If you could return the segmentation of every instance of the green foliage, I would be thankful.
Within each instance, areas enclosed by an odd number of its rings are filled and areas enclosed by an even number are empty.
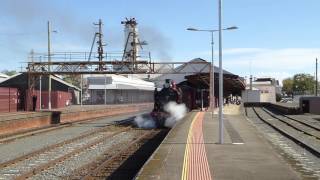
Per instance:
[[[293,91],[293,79],[291,78],[287,78],[283,80],[282,83],[283,84],[282,91],[288,95],[292,95]]]
[[[11,70],[4,70],[0,72],[9,76],[11,76],[16,74],[18,73],[14,70],[9,71]]]
[[[313,76],[309,74],[295,74],[293,78],[293,91],[296,92],[312,93],[314,91],[315,81]]]

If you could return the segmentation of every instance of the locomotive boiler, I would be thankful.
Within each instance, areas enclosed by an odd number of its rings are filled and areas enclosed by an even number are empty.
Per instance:
[[[156,123],[157,127],[164,127],[165,123],[165,120],[170,116],[169,112],[165,111],[165,106],[170,102],[175,102],[178,104],[182,103],[182,92],[180,88],[175,84],[175,82],[169,79],[166,79],[163,88],[159,91],[155,88],[154,95],[154,106],[153,110],[151,114],[152,117]]]

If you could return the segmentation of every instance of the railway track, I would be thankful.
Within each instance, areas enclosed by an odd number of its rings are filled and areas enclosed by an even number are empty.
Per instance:
[[[67,140],[57,144],[51,145],[36,151],[30,153],[9,161],[0,164],[0,179],[25,179],[46,169],[52,166],[56,163],[74,155],[82,151],[100,143],[106,139],[114,136],[128,130],[130,127],[120,127],[114,128],[110,127],[106,127],[101,129],[89,132],[85,134],[72,139]]]
[[[296,122],[313,129],[313,130],[320,131],[320,123],[316,120],[314,119],[310,120],[312,119],[308,119],[298,118],[300,119],[294,118],[289,116],[278,112],[276,113],[273,111],[271,111],[265,108],[262,108],[264,111],[273,116],[276,118],[279,118],[292,121]]]
[[[118,121],[99,129],[94,129],[74,138],[66,140],[62,142],[54,144],[48,146],[0,164],[0,179],[75,179],[103,179],[114,174],[114,172],[119,170],[118,168],[139,149],[156,136],[162,133],[162,137],[157,139],[158,143],[151,152],[147,153],[143,152],[144,160],[140,163],[141,167],[147,159],[159,144],[165,136],[163,132],[168,132],[165,130],[146,130],[134,128],[127,126],[133,120],[127,119],[122,121]],[[136,165],[131,169],[128,177],[134,177],[140,166],[135,163],[128,163]],[[137,161],[141,161],[141,153]],[[82,160],[82,163],[77,163]]]
[[[77,179],[99,179],[115,175],[119,176],[119,171],[125,164],[124,171],[128,172],[125,179],[129,179],[133,178],[148,158],[165,137],[167,130],[146,130],[132,127],[133,118],[130,117],[122,120],[115,120],[106,123],[98,124],[93,123],[97,128],[84,131],[72,137],[59,141],[51,141],[51,144],[37,148],[25,154],[23,153],[13,156],[0,162],[0,179]],[[81,123],[88,121],[84,121],[64,125],[66,126],[50,128],[44,128],[34,132],[27,132],[19,134],[8,139],[0,139],[7,146],[11,144],[10,142],[16,139],[25,138],[29,136],[37,135],[67,127],[73,126],[78,124],[82,127]],[[133,163],[126,162],[130,159],[147,144],[153,141],[154,137],[159,136],[159,134],[163,134],[155,141],[152,151],[148,150],[139,155]],[[130,173],[126,167],[131,166]],[[149,144],[146,149],[151,149]]]
[[[110,177],[121,165],[121,164],[137,151],[147,140],[151,138],[158,133],[159,133],[159,130],[152,130],[142,134],[142,135],[138,137],[133,141],[128,144],[124,147],[120,148],[119,149],[116,153],[110,154],[109,158],[102,159],[99,161],[89,164],[80,170],[84,170],[89,168],[90,170],[86,175],[81,177],[80,179],[86,180],[95,179],[104,179]]]
[[[74,122],[70,122],[62,124],[53,125],[45,127],[32,129],[15,133],[11,134],[3,135],[0,136],[0,144],[3,144],[11,142],[16,140],[19,139],[41,134],[46,133],[57,130],[70,127],[79,124],[84,123],[101,120],[105,118],[101,117],[98,117],[100,118],[95,118],[78,121]],[[130,118],[129,119],[117,121],[107,124],[109,125],[126,125],[130,124],[133,120],[134,119]],[[110,118],[115,117],[120,115],[114,115],[107,117]]]
[[[252,107],[252,109],[255,115],[263,122],[278,132],[282,135],[291,140],[314,155],[315,156],[319,158],[320,156],[320,145],[319,130],[315,127],[309,125],[309,124],[298,121],[300,120],[295,121],[291,119],[289,119],[285,117],[280,117],[265,109]]]
[[[150,147],[148,143],[153,140],[155,136],[157,136],[163,132],[163,130],[151,130],[135,129],[133,128],[116,138],[112,138],[108,139],[103,143],[98,146],[91,147],[89,151],[81,153],[77,156],[72,157],[62,162],[58,162],[55,166],[45,170],[31,177],[33,179],[100,179],[104,179],[115,176],[119,175],[119,170],[124,170],[124,173],[120,173],[120,177],[126,176],[123,178],[114,178],[117,179],[132,179],[136,174],[140,168],[151,154],[145,151],[139,155],[137,159],[132,162],[127,160],[135,156],[136,153],[141,150],[143,146]],[[96,154],[96,156],[87,161],[83,165],[71,168],[78,161],[89,154]],[[126,140],[123,140],[125,136],[131,135],[131,137]],[[159,143],[160,143],[164,137],[161,137]],[[158,143],[152,151],[153,152],[158,145]],[[100,151],[99,155],[94,151]],[[130,163],[131,167],[126,166]]]
[[[268,110],[264,108],[261,108],[262,110],[273,118],[274,118],[295,129],[296,130],[301,132],[305,134],[315,138],[318,140],[320,140],[320,129],[316,127],[297,119],[289,118],[283,115],[280,116],[275,114]]]

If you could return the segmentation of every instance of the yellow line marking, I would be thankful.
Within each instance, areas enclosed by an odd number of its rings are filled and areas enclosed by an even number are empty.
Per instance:
[[[192,136],[192,131],[195,120],[197,119],[200,113],[198,112],[197,112],[193,119],[189,129],[188,134],[187,141],[185,149],[183,165],[181,180],[187,180],[188,178],[188,172],[189,168],[188,170],[189,160],[189,150],[191,146]]]

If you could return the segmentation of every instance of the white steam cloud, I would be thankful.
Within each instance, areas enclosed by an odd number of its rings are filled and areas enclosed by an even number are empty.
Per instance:
[[[134,121],[139,128],[150,129],[156,128],[156,124],[155,121],[153,121],[151,116],[150,115],[146,116],[147,115],[141,116],[143,115],[139,115],[135,117]]]
[[[175,102],[169,102],[169,103],[165,105],[164,110],[170,114],[170,117],[166,119],[165,123],[165,127],[173,127],[174,124],[180,120],[185,116],[187,112],[187,108],[186,108],[185,104],[178,104]]]
[[[187,111],[185,104],[178,104],[175,102],[169,102],[169,103],[165,105],[164,110],[170,115],[165,121],[164,126],[167,127],[171,128],[186,115]],[[139,128],[143,128],[148,129],[156,128],[156,123],[150,115],[138,115],[134,120],[136,124]]]

